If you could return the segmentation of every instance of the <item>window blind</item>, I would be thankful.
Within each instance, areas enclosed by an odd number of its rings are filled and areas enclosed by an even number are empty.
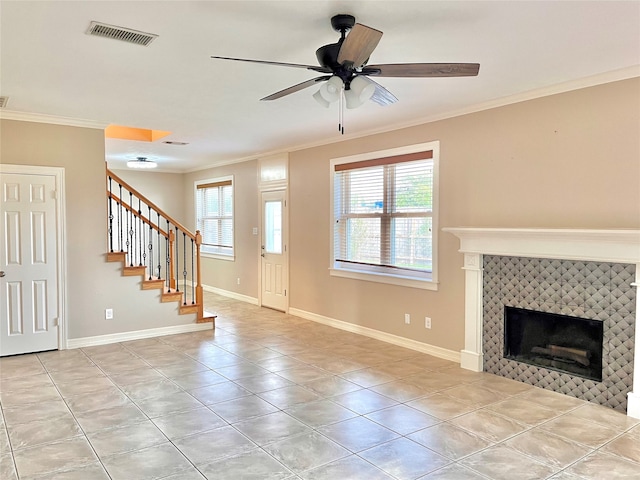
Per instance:
[[[427,151],[410,154],[336,165],[334,171],[334,262],[343,268],[383,268],[399,274],[414,272],[432,272],[433,159],[433,151]]]
[[[230,181],[215,182],[197,185],[196,192],[197,229],[201,232],[204,246],[214,247],[230,253],[233,247],[233,189],[232,182]]]

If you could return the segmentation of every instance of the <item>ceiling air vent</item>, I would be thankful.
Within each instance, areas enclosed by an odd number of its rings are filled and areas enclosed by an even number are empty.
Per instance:
[[[8,102],[9,97],[4,96],[0,96],[0,108],[5,108]]]
[[[89,35],[104,37],[144,46],[148,46],[159,35],[142,32],[135,30],[92,21],[86,33]]]
[[[187,142],[173,141],[166,141],[162,142],[162,143],[170,145],[176,145],[181,146],[188,145],[188,143]]]

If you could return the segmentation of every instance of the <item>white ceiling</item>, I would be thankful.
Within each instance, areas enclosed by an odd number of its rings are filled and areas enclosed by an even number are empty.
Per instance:
[[[141,155],[158,161],[162,171],[187,171],[267,153],[339,140],[337,104],[325,110],[312,99],[313,87],[272,102],[259,102],[262,97],[318,75],[314,72],[298,69],[209,59],[213,55],[316,65],[315,49],[340,37],[329,25],[332,14],[352,13],[359,22],[385,32],[370,63],[441,62],[476,62],[481,64],[479,77],[418,79],[380,78],[376,80],[400,98],[398,103],[385,107],[370,103],[356,110],[346,110],[344,139],[480,108],[568,82],[577,85],[589,84],[588,77],[612,79],[640,75],[640,1],[584,1],[316,1],[0,1],[0,95],[10,97],[4,113],[21,112],[50,115],[173,132],[166,140],[190,142],[188,147],[107,139],[107,161],[112,168],[122,167],[125,161]],[[160,35],[148,48],[84,34],[93,20]]]

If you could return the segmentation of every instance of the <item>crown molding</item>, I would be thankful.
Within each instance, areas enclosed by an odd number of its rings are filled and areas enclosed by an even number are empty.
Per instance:
[[[459,109],[414,119],[410,121],[390,124],[382,128],[377,128],[349,135],[345,134],[341,140],[326,140],[290,147],[287,151],[292,152],[374,135],[386,133],[457,117],[536,99],[614,82],[640,77],[640,64],[629,67],[552,85],[482,102]]]
[[[640,64],[629,67],[552,85],[490,100],[459,109],[419,118],[406,122],[393,123],[381,128],[376,128],[352,134],[347,133],[337,140],[334,138],[294,145],[287,147],[263,152],[235,159],[217,162],[207,166],[200,166],[184,171],[189,173],[252,160],[282,153],[289,153],[348,141],[374,135],[382,134],[479,112],[545,97],[614,82],[640,77]]]
[[[110,124],[101,122],[90,120],[67,117],[56,116],[44,114],[6,110],[0,110],[0,119],[5,120],[10,120],[30,122],[51,124],[77,127],[99,129],[103,130]]]

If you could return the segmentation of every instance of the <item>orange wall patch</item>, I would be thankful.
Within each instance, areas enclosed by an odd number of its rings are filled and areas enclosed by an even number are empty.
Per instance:
[[[171,132],[167,131],[154,130],[130,127],[114,125],[110,125],[105,130],[105,136],[108,138],[120,139],[147,142],[154,142],[171,134]]]

